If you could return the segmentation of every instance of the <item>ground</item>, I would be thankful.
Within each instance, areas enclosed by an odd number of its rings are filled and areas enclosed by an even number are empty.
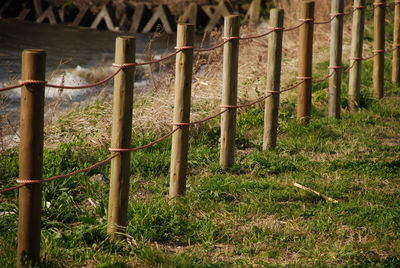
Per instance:
[[[262,151],[263,105],[239,111],[236,143],[237,151],[235,164],[229,171],[219,167],[219,123],[218,119],[191,130],[187,195],[172,200],[167,197],[168,189],[171,141],[167,140],[156,146],[132,154],[127,236],[126,241],[111,241],[106,233],[108,194],[108,181],[90,178],[99,173],[109,178],[109,166],[104,166],[89,173],[45,184],[43,188],[42,239],[41,254],[44,267],[301,267],[396,267],[400,266],[400,89],[390,82],[390,53],[386,57],[386,97],[380,100],[372,99],[372,62],[364,62],[361,110],[357,112],[347,111],[347,74],[343,76],[342,119],[327,119],[327,82],[318,83],[313,88],[313,114],[309,125],[299,124],[295,118],[295,91],[283,96],[280,111],[278,147],[274,150]],[[102,98],[96,102],[63,115],[56,123],[46,128],[47,139],[44,161],[44,176],[49,177],[85,167],[108,156],[110,102]],[[153,77],[158,92],[145,91],[137,96],[132,144],[136,146],[148,143],[168,131],[171,112],[170,101],[172,97],[169,68],[165,66],[160,69],[165,75]],[[215,69],[220,59],[220,52],[197,58],[193,91],[193,118],[199,118],[218,110],[218,93],[212,94],[219,85],[219,69]],[[241,60],[239,101],[243,103],[262,94],[265,77],[264,41],[244,44],[242,50],[252,50],[251,54]],[[0,267],[14,267],[15,259],[18,215],[17,192],[0,195]],[[11,186],[18,175],[18,150],[12,149],[2,153],[0,160],[1,186]],[[326,48],[317,46],[315,57],[314,76],[318,78],[326,75],[328,65]],[[291,84],[296,61],[288,59],[296,55],[289,43],[286,52],[284,83]],[[334,203],[294,186],[295,182],[339,201]],[[370,46],[367,26],[366,55]],[[157,123],[137,119],[158,118]],[[318,42],[325,41],[322,34]]]

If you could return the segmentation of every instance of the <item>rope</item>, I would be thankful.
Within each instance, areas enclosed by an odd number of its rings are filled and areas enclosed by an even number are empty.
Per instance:
[[[313,23],[319,25],[327,24],[331,23],[334,19],[334,18],[338,16],[332,16],[334,17],[330,17],[332,18],[326,21],[316,22]]]
[[[49,83],[47,81],[35,80],[19,80],[19,83],[23,86],[31,84],[45,84]]]
[[[190,126],[203,123],[219,116],[232,109],[236,109],[248,107],[259,103],[270,97],[274,94],[279,94],[293,89],[304,83],[307,80],[312,80],[312,77],[295,77],[302,81],[290,87],[277,91],[267,91],[267,95],[254,101],[240,105],[220,105],[223,110],[218,113],[197,121],[186,123],[171,123],[176,126],[172,131],[158,139],[148,144],[138,147],[129,149],[117,148],[110,148],[109,150],[112,154],[107,158],[92,165],[92,166],[74,171],[63,175],[54,176],[46,179],[37,180],[27,179],[15,179],[19,185],[0,190],[0,194],[18,189],[29,184],[36,184],[65,178],[69,177],[92,170],[109,162],[123,152],[132,152],[147,148],[157,144],[163,141],[172,135],[183,126]],[[47,87],[69,89],[81,89],[95,87],[105,83],[113,78],[123,69],[128,67],[148,65],[161,62],[174,56],[182,51],[192,49],[193,51],[200,52],[214,50],[221,47],[229,41],[238,40],[247,40],[259,38],[266,36],[275,31],[291,31],[297,29],[306,23],[311,22],[315,24],[327,24],[333,21],[334,17],[349,15],[345,13],[332,13],[329,21],[315,22],[314,18],[300,19],[301,23],[295,26],[289,28],[277,27],[270,27],[268,32],[259,35],[240,37],[222,37],[223,42],[212,47],[208,48],[195,48],[192,46],[175,47],[176,51],[157,60],[139,63],[130,63],[118,64],[114,63],[112,66],[118,69],[109,76],[98,82],[80,86],[69,86],[48,84],[48,81],[32,80],[19,81],[19,84],[2,88],[0,88],[0,91],[10,90],[31,84],[46,84]],[[353,68],[356,61],[371,59],[380,53],[384,53],[386,50],[374,50],[372,56],[361,58],[353,58],[353,62],[351,66],[343,72],[346,72]],[[330,66],[327,68],[335,70],[322,79],[313,81],[313,83],[318,83],[328,79],[338,70],[343,66]],[[353,10],[350,14],[357,10],[366,8],[366,6],[353,6]],[[384,3],[373,3],[374,8],[387,5]],[[392,51],[400,48],[400,44],[394,44]],[[400,4],[400,1],[395,1],[395,5]]]
[[[314,80],[313,83],[319,83],[323,82],[327,80],[331,77],[333,76],[336,71],[336,68],[335,70],[323,78],[319,80]]]
[[[70,86],[50,84],[44,81],[28,80],[23,83],[2,88],[0,88],[0,92],[9,90],[19,88],[29,83],[29,84],[36,83],[46,83],[48,87],[52,88],[67,89],[82,89],[95,87],[105,83],[109,81],[113,78],[123,69],[134,66],[141,66],[154,64],[159,63],[172,57],[179,53],[181,51],[188,49],[192,49],[197,52],[204,52],[214,50],[221,47],[228,42],[234,40],[248,40],[260,38],[266,36],[275,31],[281,30],[286,32],[295,30],[303,25],[308,22],[313,22],[316,24],[325,24],[331,22],[337,16],[349,15],[345,13],[334,13],[330,14],[332,18],[328,21],[324,22],[314,22],[313,18],[303,19],[299,19],[302,23],[299,24],[292,27],[286,28],[280,27],[270,28],[270,31],[262,34],[252,36],[238,37],[223,37],[224,42],[221,43],[209,48],[195,48],[191,46],[179,47],[175,47],[176,51],[163,57],[159,59],[140,63],[136,63],[114,64],[112,66],[117,68],[117,70],[109,76],[102,80],[95,83],[85,85],[77,86]],[[360,9],[365,8],[365,6],[353,6],[353,9]],[[396,4],[400,3],[400,2],[395,2]],[[382,2],[377,4],[383,4]]]
[[[105,83],[109,81],[117,75],[122,69],[123,68],[118,68],[114,73],[102,80],[98,82],[90,84],[79,86],[68,86],[60,85],[48,84],[45,86],[52,88],[71,89],[82,89],[95,87]]]
[[[290,90],[295,88],[301,84],[305,82],[304,80],[286,89],[283,89],[278,92],[268,92],[269,94],[261,98],[246,104],[240,105],[221,105],[221,108],[227,108],[221,111],[220,112],[200,120],[189,123],[172,123],[178,127],[173,129],[172,131],[160,138],[148,144],[138,147],[129,149],[117,148],[109,148],[110,152],[114,153],[106,159],[96,163],[89,167],[81,169],[62,175],[54,176],[46,179],[38,180],[25,180],[17,179],[16,181],[21,184],[0,190],[0,193],[4,193],[12,191],[23,187],[30,184],[34,184],[52,181],[69,177],[92,170],[107,163],[119,155],[123,152],[132,152],[144,149],[150,147],[159,143],[163,141],[169,137],[178,130],[184,125],[190,126],[200,124],[215,118],[221,115],[226,112],[230,109],[235,109],[248,107],[254,105],[263,101],[274,94],[282,93]]]
[[[178,130],[181,128],[179,127],[172,130],[172,131],[158,139],[145,145],[139,147],[128,149],[113,148],[109,148],[109,151],[112,152],[119,152],[117,153],[126,152],[133,152],[147,148],[157,144],[163,141],[169,137]]]
[[[189,123],[182,122],[180,123],[171,123],[171,125],[178,126],[188,126],[191,124]]]
[[[175,49],[178,53],[179,52],[186,50],[192,49],[195,47],[191,46],[183,46],[181,47],[175,47]]]
[[[302,19],[298,19],[298,21],[305,22],[314,22],[314,19],[312,18],[300,18]]]
[[[241,38],[242,37],[237,37],[231,36],[233,37],[222,37],[222,40],[227,41],[236,40],[240,40]]]
[[[353,70],[353,66],[354,67],[356,62],[358,61],[353,59],[353,61],[351,65],[345,70],[342,72],[346,73],[350,71],[352,68]]]
[[[164,136],[150,143],[136,148],[128,149],[118,149],[110,148],[109,150],[114,153],[104,160],[96,163],[89,167],[81,169],[62,175],[54,176],[46,179],[38,180],[26,180],[16,179],[16,181],[19,185],[0,190],[0,193],[4,193],[18,189],[29,184],[34,184],[52,181],[54,180],[63,179],[69,177],[92,170],[107,163],[117,156],[122,152],[132,152],[147,148],[163,141],[169,137],[174,133],[181,128],[176,128]]]
[[[20,181],[21,183],[19,185],[0,190],[0,193],[3,193],[15,190],[23,187],[29,184],[36,184],[65,178],[73,176],[82,173],[92,170],[107,163],[117,156],[121,154],[119,153],[115,153],[117,154],[113,154],[104,160],[101,161],[96,163],[89,167],[78,170],[62,175],[54,176],[46,179],[36,180],[24,180],[16,179],[17,183]]]
[[[295,26],[289,28],[285,28],[284,32],[286,32],[298,29],[299,28],[307,22],[303,22]]]
[[[360,9],[358,10],[362,9],[366,9],[366,6],[353,6],[351,7],[355,10]]]
[[[374,8],[381,7],[382,6],[386,6],[386,3],[381,2],[379,3],[373,3]]]

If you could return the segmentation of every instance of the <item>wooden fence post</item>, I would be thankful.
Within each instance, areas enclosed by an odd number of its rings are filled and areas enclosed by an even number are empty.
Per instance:
[[[330,53],[330,62],[329,71],[335,73],[329,78],[329,83],[328,116],[332,118],[340,118],[340,101],[341,91],[342,69],[342,56],[343,34],[344,8],[344,0],[332,0],[331,15],[335,16],[331,23],[331,30]]]
[[[177,31],[177,49],[183,49],[176,56],[175,89],[173,124],[181,128],[173,134],[172,139],[170,178],[170,184],[169,195],[171,198],[183,195],[186,189],[186,177],[187,169],[188,147],[189,125],[187,125],[190,121],[191,91],[192,78],[193,58],[194,30],[194,25],[188,24],[179,24]]]
[[[44,99],[45,83],[33,83],[22,86],[21,94],[20,131],[21,138],[20,143],[19,172],[19,180],[38,180],[42,179],[43,167],[43,136],[44,114]],[[18,234],[17,267],[33,267],[40,263],[41,211],[42,207],[42,183],[29,184],[19,189],[19,211]],[[25,49],[22,54],[22,72],[21,76],[23,81],[32,80],[45,81],[45,70],[46,54],[44,50],[38,49]]]
[[[384,67],[385,45],[385,20],[386,4],[386,0],[375,0],[374,3],[374,51],[377,55],[374,57],[373,74],[374,97],[379,98],[384,98]]]
[[[238,73],[239,39],[234,39],[224,44],[223,69],[223,79],[222,102],[221,108],[224,109],[237,105],[237,95]],[[224,168],[228,168],[232,166],[234,162],[235,146],[236,120],[237,109],[230,109],[221,116],[220,165]],[[240,33],[240,17],[237,15],[225,16],[224,27],[224,38],[239,37]]]
[[[348,103],[350,111],[357,111],[359,107],[360,103],[360,97],[361,79],[362,67],[363,43],[364,30],[365,18],[365,0],[354,0],[354,7],[355,9],[353,14],[352,31],[351,54],[350,64],[349,79],[349,99]]]
[[[312,96],[312,68],[313,46],[314,15],[315,1],[307,1],[301,3],[301,18],[300,20],[306,22],[300,27],[299,46],[299,68],[298,72],[299,76],[298,79],[303,79],[304,83],[300,84],[298,88],[297,107],[297,119],[304,123],[308,123],[311,116]]]
[[[283,29],[284,21],[284,9],[272,9],[270,12],[270,26],[276,30],[272,33],[271,32],[268,42],[268,51],[267,74],[266,94],[272,94],[271,97],[267,98],[265,104],[264,127],[263,146],[263,150],[275,148],[277,143],[277,134],[279,110],[280,94],[278,93],[280,90],[280,85],[282,54]]]
[[[392,81],[396,86],[400,86],[400,2],[396,0],[395,4],[394,19],[394,25],[393,42],[393,46],[394,52],[393,50],[392,69]]]
[[[113,111],[112,122],[111,147],[115,149],[129,149],[131,145],[132,121],[133,100],[134,78],[135,66],[123,68],[115,77],[114,82]],[[119,152],[121,154],[111,160],[111,173],[109,199],[108,214],[108,225],[107,230],[112,236],[112,238],[123,237],[127,224],[127,218],[130,174],[130,164],[131,152]],[[131,63],[135,62],[135,37],[116,37],[115,62],[117,64]]]

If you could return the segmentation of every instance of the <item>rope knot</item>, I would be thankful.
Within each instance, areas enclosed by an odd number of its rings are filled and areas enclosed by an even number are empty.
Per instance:
[[[45,86],[48,82],[49,81],[33,80],[19,80],[19,83],[22,85],[37,84],[45,84]]]
[[[195,47],[191,46],[184,46],[180,47],[175,47],[175,50],[178,52],[186,50],[192,49]]]
[[[280,31],[278,30],[282,31],[286,29],[283,27],[268,27],[269,30],[274,31]]]
[[[374,8],[375,7],[386,6],[386,3],[381,2],[379,3],[373,3]]]
[[[40,181],[42,180],[38,180],[26,179],[25,180],[17,178],[16,181],[19,184],[34,184],[42,182]]]
[[[123,69],[129,67],[135,66],[138,64],[136,63],[129,63],[121,64],[113,63],[112,66],[118,68]]]
[[[238,107],[235,105],[220,105],[220,108],[223,109],[235,109]]]
[[[303,80],[311,80],[314,78],[310,77],[296,77],[296,79]]]
[[[180,127],[183,126],[189,126],[192,124],[190,123],[182,123],[184,122],[178,123],[174,122],[172,123],[171,124],[171,125]]]
[[[304,19],[298,19],[299,21],[304,22],[314,22],[314,19],[312,18],[306,18]]]
[[[111,152],[116,152],[120,153],[121,152],[128,152],[132,149],[115,148],[109,148],[108,150]]]
[[[231,36],[233,37],[222,37],[222,40],[226,41],[239,40],[241,39],[241,37],[237,37]]]
[[[343,16],[347,14],[344,13],[330,13],[330,16],[333,18],[340,16]]]
[[[329,66],[328,69],[336,69],[334,70],[338,69],[341,69],[343,67],[341,66]]]

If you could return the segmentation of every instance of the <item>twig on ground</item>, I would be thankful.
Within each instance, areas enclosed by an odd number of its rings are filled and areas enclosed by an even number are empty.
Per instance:
[[[316,191],[307,187],[301,185],[295,182],[293,185],[296,187],[304,190],[315,194],[319,196],[328,201],[335,203],[339,203],[339,201],[327,196]]]

